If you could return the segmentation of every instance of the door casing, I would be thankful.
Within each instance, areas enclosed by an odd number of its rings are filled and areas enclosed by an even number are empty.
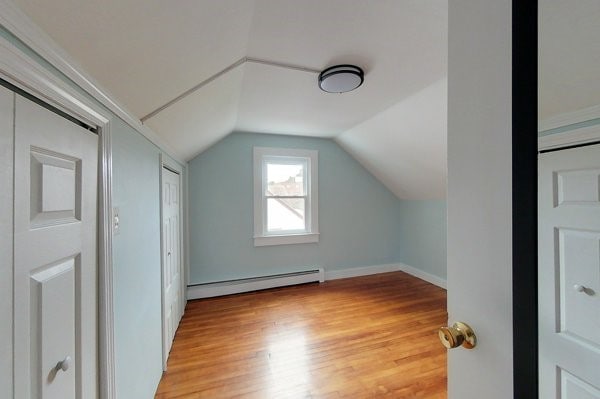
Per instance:
[[[163,200],[164,196],[163,189],[163,169],[167,169],[179,175],[179,203],[179,214],[181,219],[184,214],[183,199],[184,198],[183,191],[184,183],[183,179],[184,175],[181,166],[176,163],[171,161],[161,153],[159,157],[159,182],[160,188],[159,192],[161,236],[161,291],[164,287],[164,283],[162,280],[164,276],[164,241],[162,223],[163,225]],[[185,310],[186,303],[187,271],[185,260],[187,257],[184,251],[184,239],[185,235],[184,230],[184,224],[182,220],[179,224],[179,236],[180,272],[180,302]],[[164,291],[161,295],[161,309],[162,333],[165,334],[165,328],[164,300]],[[163,357],[163,371],[167,371],[168,350],[164,344],[164,335],[162,340],[163,344]]]
[[[0,77],[10,89],[26,96],[35,98],[53,108],[59,113],[78,120],[97,129],[99,137],[98,216],[98,276],[99,332],[99,377],[100,399],[111,399],[115,397],[114,347],[112,275],[112,183],[111,126],[110,115],[102,108],[46,69],[41,67],[33,55],[17,46],[6,37],[2,35],[0,42]],[[7,268],[12,268],[12,263],[7,263],[0,271],[6,275],[13,275]],[[4,337],[5,329],[0,331],[0,340],[10,342],[10,337]],[[13,306],[11,297],[10,301],[10,321],[14,316],[12,312]],[[11,347],[8,354],[10,360],[16,355]],[[6,377],[7,381],[13,381],[11,369]],[[8,397],[12,397],[13,387],[8,385]],[[12,285],[9,290],[12,294]]]

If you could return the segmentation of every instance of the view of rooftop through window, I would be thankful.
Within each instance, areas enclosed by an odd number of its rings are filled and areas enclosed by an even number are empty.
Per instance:
[[[267,165],[267,182],[265,195],[267,198],[267,231],[271,232],[296,231],[301,232],[306,230],[306,223],[305,219],[306,209],[306,179],[304,178],[306,171],[306,164],[303,162],[292,164],[281,164],[268,162]]]

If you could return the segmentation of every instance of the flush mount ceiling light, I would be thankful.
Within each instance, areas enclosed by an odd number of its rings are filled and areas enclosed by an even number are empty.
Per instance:
[[[364,82],[364,73],[361,68],[353,65],[335,65],[324,70],[319,74],[318,83],[321,90],[331,93],[342,93],[351,91],[359,87]]]

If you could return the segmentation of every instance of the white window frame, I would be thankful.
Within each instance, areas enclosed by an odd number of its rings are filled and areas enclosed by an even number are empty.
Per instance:
[[[318,150],[312,150],[285,148],[254,147],[253,152],[254,211],[254,246],[262,246],[292,244],[314,243],[319,241],[318,212]],[[306,165],[306,212],[305,216],[306,230],[274,234],[267,231],[267,202],[265,193],[266,185],[266,164],[272,161],[287,163],[296,163],[300,161]]]

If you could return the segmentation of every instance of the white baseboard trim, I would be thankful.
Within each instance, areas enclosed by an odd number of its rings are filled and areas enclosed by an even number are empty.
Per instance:
[[[347,278],[369,275],[398,271],[400,270],[397,264],[384,264],[380,265],[377,265],[358,267],[343,269],[339,270],[325,271],[325,280],[331,280]]]
[[[332,280],[377,274],[390,272],[401,271],[440,287],[446,289],[447,287],[446,280],[432,274],[402,263],[395,263],[391,264],[375,265],[370,266],[358,267],[339,270],[325,271],[325,280]]]
[[[187,300],[213,297],[229,295],[260,290],[313,282],[324,282],[324,272],[321,267],[312,271],[285,274],[245,279],[194,285],[187,288]]]
[[[399,270],[418,278],[428,282],[442,288],[447,289],[447,280],[437,276],[408,265],[401,263],[397,263],[398,270]]]
[[[253,279],[196,285],[187,287],[187,299],[189,300],[221,296],[286,286],[312,282],[333,280],[392,272],[401,271],[440,287],[446,289],[446,280],[411,266],[401,263],[395,263],[391,264],[387,264],[358,267],[323,272],[321,268],[318,273],[289,276],[285,275]]]

